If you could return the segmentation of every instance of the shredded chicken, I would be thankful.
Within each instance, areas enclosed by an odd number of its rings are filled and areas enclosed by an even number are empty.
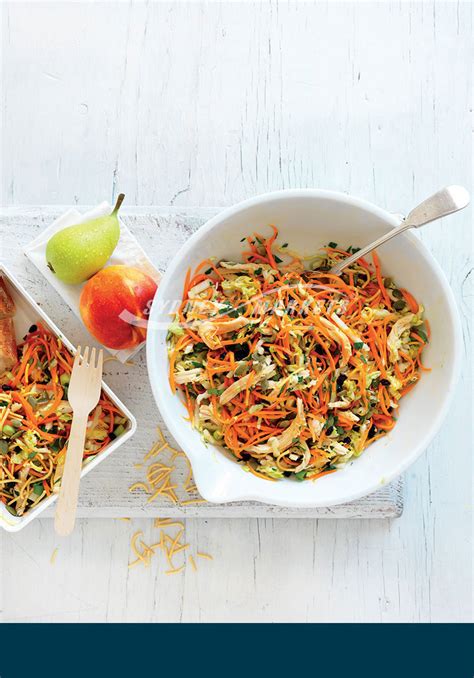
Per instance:
[[[200,381],[201,377],[204,372],[202,368],[192,368],[194,369],[180,371],[176,372],[175,380],[177,384],[185,384],[192,383]]]
[[[260,372],[256,376],[252,373],[246,375],[229,386],[220,396],[219,401],[221,405],[225,405],[238,395],[241,392],[251,385],[262,381],[263,379],[271,377],[275,371],[275,367],[272,365],[265,365]]]
[[[347,336],[336,326],[332,322],[321,316],[320,316],[319,320],[323,326],[329,330],[330,335],[341,347],[342,358],[341,362],[341,366],[346,365],[352,353],[352,350],[350,342]]]
[[[355,343],[362,343],[366,349],[368,348],[366,344],[365,345],[359,335],[346,324],[336,313],[331,313],[330,317],[336,325],[338,325],[339,329]]]
[[[267,454],[276,452],[278,453],[284,451],[293,444],[294,439],[297,438],[299,433],[306,426],[306,419],[304,413],[303,403],[301,399],[297,399],[297,415],[290,425],[281,435],[270,438],[268,443],[254,446],[250,446],[244,449],[257,454]]]
[[[197,330],[199,335],[209,348],[217,348],[220,344],[219,335],[235,331],[249,324],[249,319],[243,316],[240,316],[234,319],[225,321],[204,321],[198,324]]]
[[[404,331],[410,328],[416,316],[412,313],[409,313],[396,321],[392,328],[390,333],[387,338],[387,346],[389,350],[390,358],[392,362],[397,362],[399,358],[399,340]]]

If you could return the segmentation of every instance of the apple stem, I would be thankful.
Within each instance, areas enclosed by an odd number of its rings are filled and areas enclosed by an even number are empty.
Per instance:
[[[125,197],[125,194],[122,193],[118,195],[116,203],[114,208],[112,214],[116,214],[120,208]]]

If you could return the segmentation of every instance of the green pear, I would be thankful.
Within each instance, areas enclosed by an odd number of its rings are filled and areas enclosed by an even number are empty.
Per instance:
[[[48,267],[61,281],[71,284],[79,284],[90,278],[102,268],[111,256],[118,242],[120,235],[118,212],[125,196],[120,193],[113,211],[109,215],[93,219],[80,224],[68,227],[58,232],[51,237],[46,246],[46,258]]]

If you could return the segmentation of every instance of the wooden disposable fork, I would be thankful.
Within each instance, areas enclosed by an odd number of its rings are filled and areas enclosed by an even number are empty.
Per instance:
[[[97,404],[100,399],[103,362],[103,351],[99,350],[97,357],[95,348],[90,351],[89,347],[85,347],[83,356],[81,356],[81,347],[78,347],[73,366],[68,392],[68,399],[73,411],[73,418],[67,448],[64,467],[55,517],[55,530],[60,535],[65,536],[71,533],[74,527],[78,497],[88,415]]]

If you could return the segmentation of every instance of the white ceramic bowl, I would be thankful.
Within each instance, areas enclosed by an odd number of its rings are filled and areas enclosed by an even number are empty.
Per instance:
[[[269,224],[275,224],[279,230],[279,243],[288,242],[291,249],[310,254],[331,240],[343,245],[363,246],[398,224],[397,218],[375,205],[340,193],[318,190],[290,190],[261,195],[225,210],[210,220],[189,239],[173,259],[161,282],[151,310],[147,344],[147,360],[153,393],[167,427],[190,459],[197,487],[204,498],[212,502],[226,502],[238,500],[256,500],[267,503],[293,507],[328,506],[350,501],[373,492],[399,475],[422,453],[439,429],[447,412],[459,371],[461,338],[460,323],[452,292],[440,267],[415,235],[407,232],[379,249],[383,272],[412,292],[425,307],[432,328],[432,339],[424,355],[424,363],[433,370],[423,374],[419,383],[402,401],[397,425],[389,434],[372,445],[356,460],[337,472],[313,482],[296,482],[291,479],[274,482],[262,480],[245,471],[217,447],[206,446],[184,417],[186,412],[178,396],[172,394],[168,381],[168,362],[164,328],[169,321],[169,302],[180,298],[187,267],[194,267],[207,256],[238,260],[242,249],[241,238],[256,230],[270,233]]]

